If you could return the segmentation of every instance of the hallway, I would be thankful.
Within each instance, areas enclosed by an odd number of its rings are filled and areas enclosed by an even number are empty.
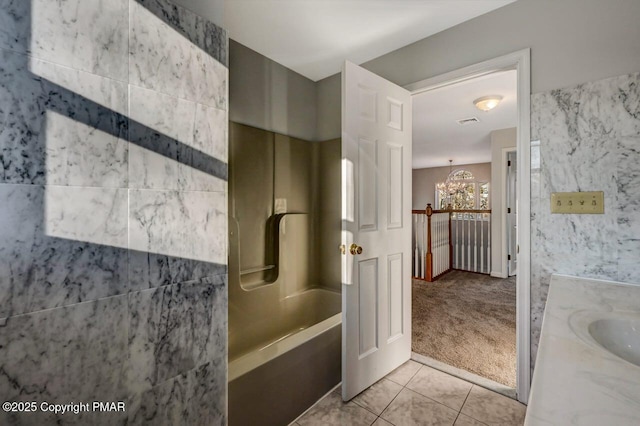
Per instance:
[[[504,279],[473,273],[455,270],[432,283],[414,279],[412,285],[412,352],[429,357],[513,388],[516,384],[516,276]]]

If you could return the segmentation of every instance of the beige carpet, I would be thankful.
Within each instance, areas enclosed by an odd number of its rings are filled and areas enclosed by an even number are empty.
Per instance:
[[[452,271],[433,283],[413,279],[412,292],[412,351],[424,355],[511,387],[516,386],[516,299],[515,276],[508,279],[493,278],[489,276],[458,271]]]

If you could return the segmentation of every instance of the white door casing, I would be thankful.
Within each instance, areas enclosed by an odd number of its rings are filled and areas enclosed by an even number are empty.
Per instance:
[[[517,158],[515,150],[507,153],[506,191],[507,221],[506,237],[508,258],[506,259],[507,265],[507,272],[508,276],[514,276],[517,272]]]
[[[350,62],[345,62],[342,75],[342,241],[344,252],[342,259],[342,340],[342,397],[346,402],[409,359],[411,355],[411,198],[412,117],[410,92]],[[362,248],[361,254],[351,254],[352,243]]]

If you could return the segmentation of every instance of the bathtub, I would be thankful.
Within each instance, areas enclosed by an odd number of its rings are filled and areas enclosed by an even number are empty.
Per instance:
[[[245,323],[230,329],[229,354],[229,426],[265,425],[286,426],[341,381],[341,294],[337,292],[321,288],[313,288],[291,295],[273,303],[267,316],[261,315],[247,319]],[[253,298],[261,299],[254,294]]]

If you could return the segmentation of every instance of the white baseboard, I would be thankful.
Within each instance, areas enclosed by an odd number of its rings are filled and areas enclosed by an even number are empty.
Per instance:
[[[493,271],[491,271],[490,275],[491,277],[502,278],[507,278],[507,274],[501,271],[497,272]]]

